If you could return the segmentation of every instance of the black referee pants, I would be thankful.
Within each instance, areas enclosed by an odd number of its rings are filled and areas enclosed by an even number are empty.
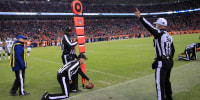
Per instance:
[[[15,74],[16,78],[13,84],[13,86],[10,91],[12,93],[16,93],[19,87],[19,95],[23,95],[24,93],[24,83],[25,73],[25,69],[22,69],[18,71],[15,71]]]
[[[189,50],[185,50],[184,52],[186,56],[186,57],[179,56],[179,59],[186,60],[184,61],[189,61],[193,59],[194,60],[198,59],[196,57],[196,51],[194,47],[193,49]],[[192,56],[190,58],[190,54],[192,53]]]
[[[64,65],[70,61],[74,60],[74,57],[72,55],[68,54],[62,54],[61,58],[62,58],[63,65]]]
[[[78,90],[78,73],[76,73],[76,74],[72,76],[72,81],[73,81],[71,85],[70,83],[70,88],[71,90],[70,91],[74,90]],[[67,54],[62,54],[62,56],[61,57],[64,65],[70,61],[74,60],[74,57],[71,55],[69,54],[65,55]]]
[[[172,97],[172,91],[171,87],[170,78],[171,70],[173,66],[173,60],[171,59],[167,59],[169,60],[162,61],[158,61],[158,66],[155,71],[155,79],[156,83],[157,95],[157,100],[173,100]]]
[[[57,100],[67,98],[69,97],[69,91],[70,89],[69,82],[68,78],[59,74],[57,74],[57,79],[61,87],[62,91],[62,93],[54,94],[48,94],[48,99],[51,100]]]

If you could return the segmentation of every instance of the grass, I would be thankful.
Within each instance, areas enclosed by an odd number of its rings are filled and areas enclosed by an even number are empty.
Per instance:
[[[139,39],[132,39],[124,40],[110,41],[91,43],[86,44],[86,55],[89,59],[86,62],[86,73],[95,84],[95,88],[91,90],[84,90],[82,93],[95,90],[106,87],[126,81],[138,78],[155,72],[151,69],[151,65],[154,57],[153,38],[141,38]],[[15,76],[14,72],[12,72],[10,67],[8,66],[9,60],[2,59],[0,62],[0,80],[1,78],[0,85],[0,100],[39,100],[45,90],[51,93],[55,93],[62,92],[56,78],[57,72],[60,67],[62,67],[61,54],[61,49],[55,46],[56,47],[36,48],[32,48],[32,50],[29,57],[27,57],[28,67],[26,71],[25,86],[25,90],[32,93],[30,95],[22,97],[17,96],[17,97],[10,96],[8,92],[12,86]],[[175,48],[176,49],[175,53],[174,62],[175,60],[174,67],[186,64],[191,62],[178,61],[178,54],[184,51],[186,46],[192,43],[199,42],[199,34],[190,34],[188,35],[181,35],[173,36]],[[186,92],[184,92],[173,96],[176,98],[178,98],[174,100],[184,100],[179,97]],[[194,89],[197,87],[199,90],[199,85],[190,89]],[[192,90],[190,93],[195,95]],[[79,82],[81,88],[81,79]],[[71,95],[76,95],[75,93]],[[197,94],[196,96],[200,98]],[[184,99],[187,100],[191,99]]]
[[[190,89],[187,90],[176,94],[175,96],[174,94],[174,100],[199,100],[200,96],[199,97],[200,91],[200,84],[199,84],[195,86],[190,88]]]

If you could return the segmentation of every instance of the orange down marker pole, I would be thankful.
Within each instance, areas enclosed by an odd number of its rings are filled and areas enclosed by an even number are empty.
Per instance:
[[[82,17],[75,17],[74,15],[74,21],[76,32],[78,42],[79,50],[79,54],[82,53],[86,54],[85,53],[85,43],[84,28],[84,18]],[[78,0],[74,0],[71,5],[73,13],[76,15],[77,15],[81,14],[83,10],[82,3]],[[85,73],[86,66],[85,64],[81,64],[81,70]],[[83,79],[82,77],[82,82],[84,88],[85,81],[84,77]]]

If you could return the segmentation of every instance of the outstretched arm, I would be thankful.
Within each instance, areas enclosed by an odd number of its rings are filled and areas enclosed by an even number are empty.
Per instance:
[[[136,9],[135,15],[138,19],[139,18],[141,17],[140,12],[137,7]]]
[[[158,34],[159,32],[160,34],[160,30],[156,28],[151,24],[149,23],[151,22],[147,21],[144,17],[142,17],[140,12],[138,8],[136,8],[135,16],[138,18],[139,18],[139,19],[146,29],[153,35],[154,35],[155,38]]]

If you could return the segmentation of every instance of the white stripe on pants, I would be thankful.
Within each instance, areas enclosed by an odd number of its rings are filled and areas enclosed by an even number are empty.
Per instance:
[[[65,65],[68,61],[67,60],[67,55],[64,55]]]
[[[162,96],[161,97],[161,92],[160,79],[160,73],[162,66],[162,61],[158,61],[158,68],[156,70],[156,87],[157,85],[156,89],[157,87],[157,92],[158,100],[161,100]]]
[[[63,99],[68,97],[68,93],[67,86],[65,80],[66,77],[62,77],[62,81],[64,88],[65,95],[61,96],[57,96],[51,97],[49,95],[49,99],[53,99],[51,100],[58,99]]]
[[[24,96],[24,83],[22,82],[24,82],[23,78],[22,74],[23,76],[22,71],[23,70],[19,70],[19,72],[20,84],[21,85],[20,88],[21,92],[20,90],[22,96],[23,94]]]
[[[186,57],[179,56],[179,59],[182,59],[188,61],[190,60],[190,54],[189,56],[188,51],[185,52]]]

